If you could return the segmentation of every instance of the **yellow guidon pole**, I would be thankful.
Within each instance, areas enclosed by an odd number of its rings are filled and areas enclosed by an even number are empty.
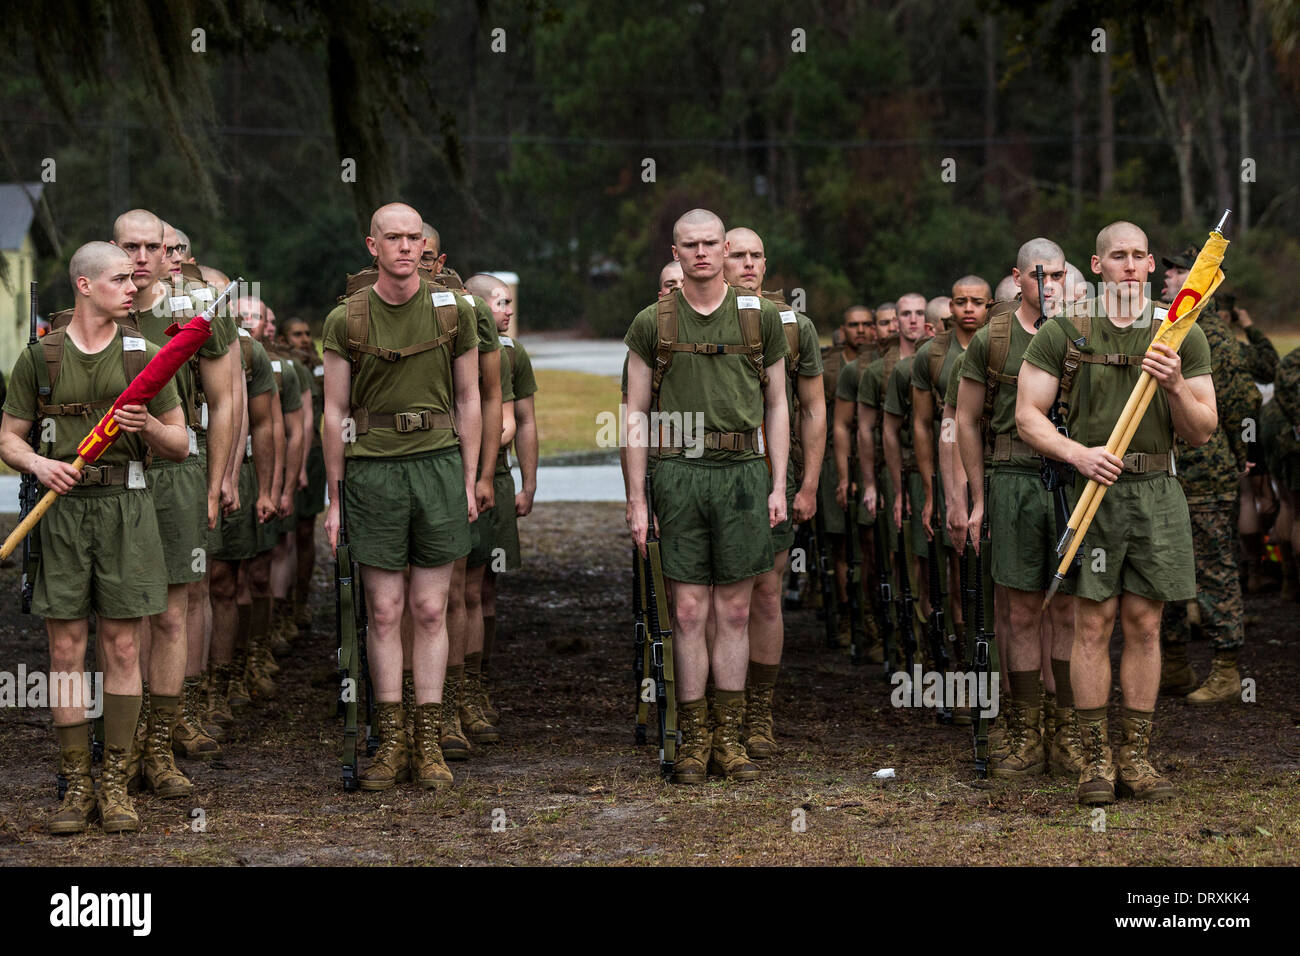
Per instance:
[[[1191,329],[1203,308],[1224,279],[1220,266],[1229,243],[1221,231],[1231,210],[1227,210],[1204,244],[1151,345],[1163,344],[1176,351]],[[1106,492],[1106,487],[1094,480],[1089,480],[1078,500],[1057,549],[1062,559],[1047,591],[1043,606],[1054,596],[1065,576]],[[1106,444],[1106,450],[1118,458],[1123,457],[1157,389],[1157,383],[1143,370]]]

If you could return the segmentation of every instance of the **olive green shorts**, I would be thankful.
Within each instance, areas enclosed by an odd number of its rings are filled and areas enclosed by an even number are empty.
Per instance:
[[[221,532],[222,522],[219,518],[214,529],[208,529],[206,525],[206,510],[200,517],[200,523],[203,534],[203,546],[209,558],[218,554],[221,548]],[[206,477],[208,464],[206,441],[203,432],[200,432],[198,459]]]
[[[744,580],[773,569],[774,560],[767,505],[771,479],[763,459],[726,462],[704,459],[667,458],[660,463],[654,477],[654,501],[659,524],[664,574],[670,579],[687,583],[724,585]]]
[[[923,518],[924,496],[923,482],[918,471],[912,470],[907,475],[908,499],[910,510],[910,516],[906,518],[910,525],[912,554],[916,557],[927,558],[929,554],[929,543],[926,537]]]
[[[479,516],[470,526],[471,536],[471,549],[467,562],[467,567],[476,568],[490,564],[494,572],[517,570],[521,565],[520,546],[514,500],[515,489],[512,474],[507,471],[494,474],[495,506]]]
[[[834,457],[833,447],[828,444],[821,468],[818,490],[818,508],[822,518],[822,525],[827,534],[840,535],[844,534],[844,511],[839,507],[836,497],[838,478]]]
[[[206,570],[207,524],[207,471],[197,455],[190,455],[183,463],[155,462],[146,474],[152,492],[166,573],[166,580],[169,585],[195,582],[201,579]]]
[[[1190,516],[1186,500],[1177,479],[1166,474],[1125,477],[1108,488],[1081,545],[1083,560],[1074,594],[1098,602],[1129,592],[1157,601],[1187,601],[1196,596],[1195,565]],[[1070,501],[1074,504],[1085,483],[1079,480]]]
[[[253,463],[249,458],[241,464],[238,480],[238,490],[241,508],[229,515],[223,515],[220,525],[220,545],[213,555],[216,559],[233,562],[252,558],[261,552],[258,527],[255,512],[258,485]]]
[[[991,538],[991,575],[995,584],[1023,591],[1039,592],[1047,590],[1059,564],[1055,550],[1058,539],[1054,504],[1036,469],[997,466],[991,470],[986,508]],[[1074,577],[1070,576],[1061,586],[1062,593],[1072,593]]]
[[[149,491],[117,488],[90,491],[81,490],[59,497],[38,525],[43,556],[34,583],[32,613],[48,618],[69,620],[87,617],[91,612],[108,619],[130,619],[162,613],[167,606],[167,575],[153,499]]]
[[[448,564],[470,554],[471,537],[462,461],[457,445],[434,452],[389,458],[349,458],[346,463],[345,500],[348,531],[353,557],[362,564],[396,572],[410,565],[433,568]]]
[[[322,447],[314,444],[308,451],[306,464],[307,482],[306,488],[297,491],[295,504],[296,520],[313,516],[323,512],[325,504],[326,473]]]

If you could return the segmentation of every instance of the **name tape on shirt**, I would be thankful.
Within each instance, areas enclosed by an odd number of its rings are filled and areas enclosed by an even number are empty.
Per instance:
[[[468,293],[462,293],[462,296],[467,304],[472,308],[477,308],[475,301],[472,295]]]
[[[514,343],[510,337],[506,335],[499,335],[499,341],[503,347],[514,347]]]
[[[325,373],[323,365],[317,365],[313,370],[313,375],[316,377],[323,378]]]
[[[169,297],[169,305],[172,312],[188,310],[193,309],[193,302],[190,296],[186,295]]]
[[[280,360],[272,360],[271,365],[274,372],[278,373],[282,372],[282,365]]]
[[[797,324],[797,319],[795,313],[792,311],[787,310],[779,312],[783,324]]]
[[[204,287],[193,289],[191,296],[196,302],[209,302],[214,300],[214,293],[211,289]]]
[[[123,336],[123,351],[146,351],[146,344],[145,339],[132,336]]]
[[[758,296],[744,295],[742,296],[737,296],[737,305],[738,309],[759,309],[761,300]]]
[[[434,307],[453,306],[456,304],[456,298],[454,294],[450,292],[435,292],[431,294]]]
[[[241,327],[237,329],[239,335],[246,337],[252,337],[247,329]]]

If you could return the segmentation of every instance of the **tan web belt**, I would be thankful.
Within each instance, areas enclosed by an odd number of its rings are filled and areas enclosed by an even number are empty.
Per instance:
[[[84,486],[108,486],[123,485],[127,482],[128,468],[121,466],[101,466],[87,465],[82,468],[78,484]]]
[[[994,436],[994,443],[992,457],[993,462],[1008,461],[1014,458],[1023,457],[1040,457],[1025,441],[1013,437],[1008,433],[1001,433]]]
[[[1171,453],[1154,454],[1150,453],[1129,453],[1122,458],[1124,473],[1143,474],[1159,472],[1172,473],[1172,458]]]
[[[375,428],[389,428],[401,433],[430,430],[449,430],[456,432],[452,416],[447,413],[438,413],[427,410],[390,413],[371,413],[365,408],[355,408],[350,412],[356,424],[356,435],[362,435]]]
[[[765,452],[759,428],[748,432],[705,432],[703,446],[705,450],[738,451],[755,451],[761,453]],[[686,449],[682,447],[665,447],[661,444],[657,451],[662,456],[683,454]]]

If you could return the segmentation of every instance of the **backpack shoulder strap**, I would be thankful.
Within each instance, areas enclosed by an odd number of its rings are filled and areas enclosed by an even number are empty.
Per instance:
[[[789,356],[787,368],[791,377],[796,376],[800,358],[800,346],[799,327],[797,315],[784,299],[782,292],[778,291],[763,291],[761,296],[776,305],[781,314],[782,326],[786,337]]]
[[[750,293],[741,294],[737,289],[737,301],[740,326],[747,356],[759,379],[761,386],[765,392],[768,382],[764,360],[761,324],[761,298]]]
[[[354,366],[367,346],[369,335],[370,316],[369,305],[369,284],[350,293],[345,299],[346,315],[346,333],[349,356]]]
[[[45,380],[43,386],[47,388],[47,399],[42,405],[52,404],[53,391],[60,373],[66,339],[66,326],[48,332],[40,341],[43,362],[37,363],[39,384],[43,368]],[[43,388],[38,388],[38,401],[40,392]]]
[[[889,348],[886,352],[883,361],[882,389],[887,388],[893,371],[899,360],[899,350],[897,344]]]
[[[148,355],[145,338],[136,329],[121,323],[118,327],[118,335],[123,351],[123,366],[126,379],[128,384],[136,378],[148,363]]]
[[[936,334],[930,348],[928,355],[928,369],[932,389],[937,392],[939,388],[939,380],[943,365],[951,340],[952,335],[951,330],[946,329]],[[942,395],[937,403],[942,407]]]
[[[51,331],[60,330],[67,326],[71,320],[74,314],[74,309],[66,309],[51,314],[49,318],[50,326]]]
[[[246,382],[251,382],[253,375],[253,352],[251,335],[246,334],[241,328],[237,336],[240,347],[241,359],[244,371]]]
[[[678,321],[675,291],[670,291],[659,298],[656,307],[656,362],[652,378],[652,405],[657,407],[658,397],[664,376],[672,362],[678,335]]]

